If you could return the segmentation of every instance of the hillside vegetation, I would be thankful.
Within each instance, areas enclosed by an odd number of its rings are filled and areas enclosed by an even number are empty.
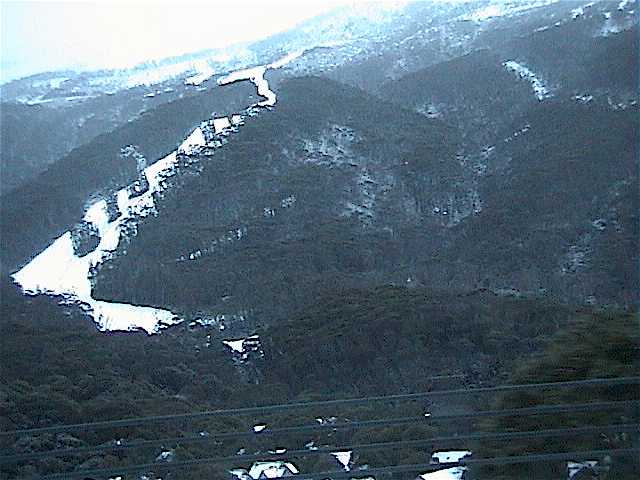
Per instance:
[[[545,300],[501,297],[486,291],[464,296],[396,287],[329,292],[291,318],[291,323],[259,330],[265,355],[238,362],[221,342],[223,337],[216,329],[175,327],[160,335],[96,332],[87,320],[70,311],[65,315],[49,300],[36,298],[24,304],[8,286],[3,291],[3,331],[12,333],[2,337],[2,429],[10,429],[305,400],[352,397],[504,383],[621,375],[636,372],[638,340],[630,315],[580,313]],[[189,424],[165,423],[125,429],[107,429],[89,433],[23,436],[4,445],[4,452],[20,452],[96,444],[123,438],[127,440],[159,438],[243,429],[260,422],[276,426],[313,424],[317,416],[333,416],[350,420],[420,415],[426,410],[434,413],[481,407],[488,401],[463,400],[448,404],[437,401],[324,410],[198,421]],[[278,436],[277,445],[298,448],[312,440],[317,444],[336,445],[428,437],[441,433],[464,432],[474,428],[469,422],[452,425],[417,425],[411,429],[391,427],[329,436],[322,434]],[[161,450],[151,446],[134,455],[126,452],[43,460],[4,470],[10,479],[34,472],[44,473],[64,470],[80,464],[85,468],[100,468],[155,459]],[[214,448],[210,443],[176,445],[177,460],[200,456],[229,455],[241,448],[264,451],[275,446],[269,436],[248,444],[240,439]],[[429,457],[429,446],[425,448],[359,452],[358,463],[383,466],[389,462],[420,462]],[[295,461],[308,471],[327,470],[329,458],[314,455]],[[578,400],[579,395],[568,398],[537,397],[504,399],[501,405]],[[549,346],[540,361],[514,370],[519,358],[533,358],[545,346]],[[180,478],[198,478],[197,474],[225,475],[219,467],[204,467]],[[462,384],[430,379],[439,374],[466,375]],[[495,425],[495,428],[531,428],[527,424]],[[571,419],[550,417],[551,424],[566,424]],[[603,320],[616,327],[606,333]],[[603,399],[622,392],[603,392]],[[523,452],[514,444],[511,453]]]

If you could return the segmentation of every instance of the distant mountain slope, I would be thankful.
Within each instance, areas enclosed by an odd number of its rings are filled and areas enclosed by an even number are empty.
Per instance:
[[[601,31],[605,18],[601,13],[593,14],[519,36],[492,49],[481,50],[385,83],[379,93],[385,98],[459,127],[468,143],[478,142],[483,180],[479,180],[483,213],[452,230],[453,246],[438,262],[431,262],[431,271],[450,272],[437,278],[470,286],[482,284],[529,290],[552,289],[562,296],[596,302],[626,302],[635,297],[639,278],[634,267],[638,257],[637,141],[639,133],[637,91],[638,40],[636,27],[605,36]],[[622,11],[610,15],[624,17]]]
[[[443,180],[469,175],[461,165],[456,164],[457,134],[446,125],[381,101],[357,89],[319,78],[298,78],[281,83],[276,110],[252,118],[228,144],[203,162],[203,171],[196,177],[183,178],[159,206],[159,217],[143,221],[126,254],[113,261],[99,274],[96,295],[155,305],[164,303],[194,309],[200,306],[227,311],[258,310],[283,315],[329,284],[368,284],[390,278],[406,278],[411,259],[402,253],[406,247],[401,233],[430,219],[421,211],[423,204],[442,201],[452,194],[464,196],[467,191]],[[419,178],[429,178],[433,189],[418,189]]]
[[[583,70],[585,59],[596,59],[602,82],[595,87],[611,87],[610,76],[625,71],[626,64],[620,64],[621,55],[609,56],[608,51],[628,48],[630,43],[619,39],[635,37],[630,30],[638,22],[630,4],[620,10],[618,1],[608,0],[578,6],[573,2],[555,2],[551,0],[527,0],[508,2],[492,0],[479,0],[471,2],[410,2],[402,6],[374,4],[359,8],[342,7],[305,22],[298,27],[248,45],[241,44],[222,50],[203,50],[178,57],[144,63],[131,69],[88,72],[49,72],[10,82],[0,87],[3,99],[2,140],[4,145],[2,189],[6,192],[27,181],[49,164],[83,143],[122,124],[145,110],[188,93],[183,82],[194,76],[207,76],[270,61],[286,53],[305,50],[306,54],[294,66],[296,75],[319,74],[384,95],[389,81],[480,49],[489,49],[504,57],[514,57],[535,67],[544,77],[550,68],[559,74],[548,78],[555,84],[571,76],[570,86],[581,91],[595,86],[592,82],[583,83],[595,73]],[[635,93],[635,72],[624,77],[626,92]],[[38,128],[38,118],[50,125],[49,132]],[[26,137],[30,139],[31,147],[20,146]],[[637,49],[628,53],[627,58],[637,58]],[[26,106],[25,113],[13,107]]]
[[[601,20],[580,21],[552,29],[527,34],[490,49],[482,49],[384,83],[379,89],[379,95],[400,105],[412,108],[429,116],[435,116],[460,127],[466,137],[479,142],[494,142],[499,135],[507,136],[510,132],[504,129],[540,102],[531,78],[519,78],[520,73],[514,72],[507,62],[513,62],[535,75],[538,87],[545,90],[543,97],[589,102],[594,98],[601,102],[627,105],[636,98],[638,49],[637,28],[606,37],[593,35],[593,31],[600,27]]]
[[[60,93],[50,92],[51,98],[41,102],[25,103],[3,101],[0,107],[0,140],[2,147],[0,154],[0,167],[2,171],[2,177],[0,181],[0,190],[3,196],[34,178],[51,164],[68,154],[74,149],[136,118],[161,104],[175,100],[185,92],[163,92],[153,97],[145,97],[149,90],[145,88],[134,88],[111,95],[103,93],[94,97],[75,96],[73,92]]]
[[[498,2],[488,0],[443,5],[416,3],[395,11],[373,11],[357,19],[333,13],[252,46],[266,59],[291,47],[311,47],[284,68],[265,75],[278,97],[277,106],[250,118],[223,148],[197,156],[198,167],[175,176],[158,207],[159,216],[142,221],[135,241],[122,245],[117,258],[103,266],[96,279],[96,297],[171,308],[184,313],[230,314],[256,322],[286,318],[328,286],[365,287],[394,283],[464,290],[486,288],[503,294],[553,295],[568,302],[629,305],[636,297],[637,274],[630,266],[637,257],[636,160],[638,128],[636,13],[609,0],[578,8],[566,2]],[[76,151],[8,199],[3,207],[3,263],[9,270],[23,263],[78,219],[90,196],[108,193],[134,175],[117,158],[120,147],[136,143],[151,161],[174,147],[191,127],[208,117],[215,102],[222,110],[249,105],[251,88],[240,83],[169,103]],[[322,44],[322,32],[341,42]],[[26,216],[21,207],[40,197]]]
[[[194,127],[211,116],[212,112],[231,114],[246,107],[247,98],[255,93],[249,85],[240,84],[229,87],[212,89],[203,93],[170,102],[150,111],[141,117],[97,138],[73,151],[65,157],[51,166],[34,180],[3,197],[0,207],[0,229],[2,233],[2,270],[7,273],[26,263],[49,244],[55,238],[81,219],[85,205],[93,196],[115,191],[115,186],[129,184],[137,175],[135,162],[123,162],[120,155],[122,147],[135,144],[150,163],[172,151]]]
[[[251,120],[229,144],[208,160],[201,175],[178,180],[179,185],[161,205],[159,217],[144,221],[134,242],[98,276],[96,294],[102,298],[144,304],[169,305],[180,310],[204,310],[238,314],[250,312],[255,321],[285,317],[330,285],[357,286],[412,281],[438,288],[471,289],[481,286],[504,291],[544,292],[578,301],[629,303],[638,278],[622,259],[637,257],[637,216],[619,202],[630,195],[638,180],[635,175],[637,107],[615,110],[603,102],[581,103],[573,99],[538,102],[530,91],[515,90],[521,116],[502,118],[502,130],[516,131],[483,151],[474,143],[462,144],[456,131],[442,122],[379,101],[361,91],[317,78],[301,78],[281,82],[278,108]],[[511,82],[530,86],[514,76]]]
[[[436,118],[457,126],[469,141],[483,145],[494,140],[500,134],[507,136],[515,119],[536,106],[539,102],[528,81],[518,81],[517,77],[502,65],[503,59],[499,54],[485,49],[453,59],[385,83],[380,89],[381,96],[400,105],[411,108],[429,117]]]
[[[482,183],[483,214],[458,227],[449,256],[464,265],[477,265],[479,272],[488,272],[505,285],[519,285],[524,290],[542,288],[557,292],[564,297],[582,299],[600,303],[615,302],[626,304],[637,297],[638,277],[635,267],[638,257],[638,182],[637,169],[639,124],[637,107],[613,111],[606,103],[594,102],[586,105],[567,100],[542,104],[513,124],[529,126],[526,131],[508,141],[497,142],[487,161],[489,172]]]

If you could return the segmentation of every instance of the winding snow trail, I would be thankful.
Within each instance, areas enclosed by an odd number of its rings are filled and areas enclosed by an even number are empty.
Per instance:
[[[522,79],[524,79],[530,82],[535,95],[538,100],[541,101],[551,96],[550,92],[546,85],[539,79],[537,75],[524,65],[522,65],[515,61],[510,60],[503,63],[503,65],[508,71],[512,71]]]
[[[277,99],[276,95],[270,88],[268,82],[264,77],[264,75],[268,69],[279,69],[302,55],[305,50],[301,50],[289,54],[279,60],[267,65],[259,66],[233,72],[217,80],[218,85],[227,85],[238,81],[249,80],[255,84],[259,95],[266,99],[255,105],[265,107],[275,105]]]
[[[154,194],[164,191],[163,180],[177,173],[177,153],[195,154],[200,147],[207,145],[203,130],[198,126],[182,143],[177,150],[147,167],[144,174],[149,184],[148,190],[140,195],[131,196],[132,186],[125,187],[116,193],[118,212],[117,218],[110,222],[107,201],[100,200],[92,204],[85,213],[83,220],[95,227],[101,240],[94,250],[83,256],[78,256],[74,250],[71,231],[67,231],[20,270],[11,276],[27,296],[40,294],[61,296],[65,298],[65,303],[76,303],[89,313],[102,331],[143,329],[148,333],[157,333],[163,327],[184,321],[171,311],[157,308],[97,300],[92,297],[92,270],[112,258],[119,245],[123,234],[132,224],[137,225],[138,221],[156,211]],[[265,70],[280,68],[301,55],[302,51],[290,54],[271,64],[234,72],[218,81],[219,86],[243,80],[250,80],[255,84],[258,94],[266,98],[258,103],[259,107],[270,107],[276,104],[276,97],[264,76]],[[243,124],[243,115],[236,114],[230,118],[213,118],[214,133],[218,134]]]
[[[91,270],[112,257],[120,242],[121,237],[126,225],[148,215],[154,211],[154,193],[162,191],[161,180],[174,174],[177,161],[176,151],[146,168],[144,172],[149,182],[149,189],[141,195],[132,198],[128,187],[117,192],[117,199],[119,216],[109,223],[106,200],[101,200],[90,206],[84,216],[84,220],[96,228],[100,237],[99,245],[91,252],[83,256],[78,256],[74,251],[71,232],[67,231],[23,268],[12,276],[25,293],[32,295],[43,294],[64,296],[68,301],[79,303],[91,315],[101,330],[127,330],[141,328],[150,333],[154,332],[162,325],[168,325],[181,321],[175,314],[167,310],[96,300],[92,298]],[[193,148],[193,132],[181,147]]]

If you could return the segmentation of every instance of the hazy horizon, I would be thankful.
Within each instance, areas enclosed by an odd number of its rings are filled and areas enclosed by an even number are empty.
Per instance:
[[[348,2],[344,0],[301,2],[296,3],[284,1],[258,2],[247,0],[236,0],[233,4],[192,1],[183,3],[138,1],[129,3],[106,1],[98,3],[74,2],[23,2],[13,1],[0,3],[2,39],[0,65],[0,83],[44,72],[62,70],[94,70],[104,68],[127,68],[145,62],[191,53],[210,48],[221,48],[244,42],[256,41],[292,27],[305,20]]]

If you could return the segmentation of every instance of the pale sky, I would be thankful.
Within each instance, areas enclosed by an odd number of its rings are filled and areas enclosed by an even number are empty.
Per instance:
[[[67,68],[86,69],[128,67],[147,60],[163,58],[204,49],[224,46],[234,43],[259,39],[291,27],[299,22],[352,0],[208,0],[165,1],[161,0],[102,0],[90,2],[68,1],[0,1],[0,78],[1,82],[43,71]]]

